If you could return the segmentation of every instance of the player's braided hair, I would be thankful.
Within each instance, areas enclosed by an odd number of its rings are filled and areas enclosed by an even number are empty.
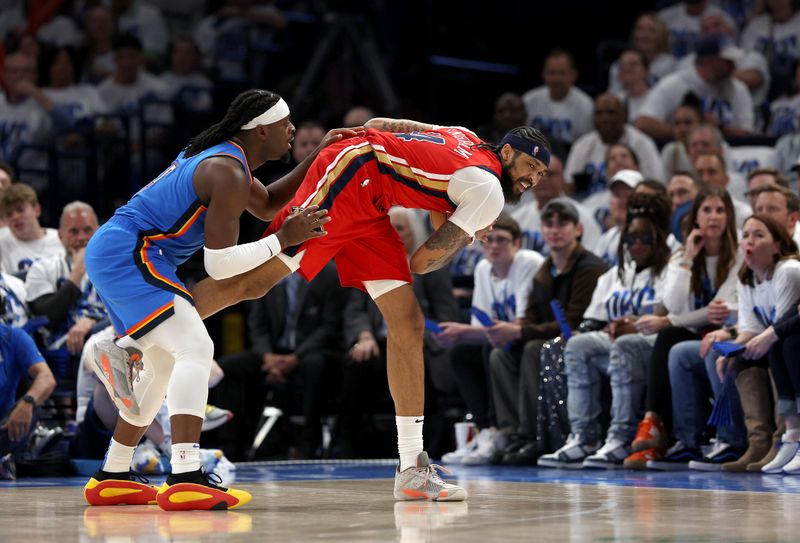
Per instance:
[[[508,133],[515,135],[519,137],[534,141],[538,145],[545,147],[548,151],[552,151],[550,143],[545,135],[535,128],[528,126],[521,126],[509,130]],[[489,149],[498,155],[501,147],[499,144],[493,144],[486,143],[475,146],[478,148],[482,148]]]
[[[191,139],[184,151],[184,156],[189,157],[197,154],[236,135],[241,127],[276,104],[281,97],[277,94],[270,91],[259,89],[252,89],[239,94],[231,103],[223,119]]]

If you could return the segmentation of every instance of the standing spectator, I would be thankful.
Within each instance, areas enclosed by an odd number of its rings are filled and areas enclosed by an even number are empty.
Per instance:
[[[633,126],[626,124],[625,107],[618,97],[608,92],[596,97],[594,105],[594,130],[582,136],[573,144],[566,162],[565,173],[566,179],[576,184],[576,177],[583,175],[589,177],[588,193],[602,191],[607,186],[607,172],[606,155],[609,145],[622,142],[630,147],[637,156],[641,171],[645,177],[660,179],[663,170],[657,148],[652,139]]]
[[[40,353],[31,337],[22,330],[0,323],[0,352],[3,362],[3,370],[0,374],[0,479],[15,479],[14,459],[22,456],[38,419],[40,406],[50,395],[55,387],[55,381],[49,367]],[[16,394],[23,376],[30,377],[32,384],[17,402]]]
[[[697,57],[693,66],[670,75],[661,80],[650,92],[635,123],[637,127],[654,138],[669,138],[673,132],[668,121],[676,109],[682,104],[687,93],[692,92],[700,98],[705,121],[720,127],[726,136],[748,135],[754,131],[754,111],[752,99],[745,84],[733,77],[739,55],[738,51],[730,45],[726,46],[724,37],[717,35],[710,35],[700,38],[696,48]]]
[[[501,447],[492,405],[489,360],[492,345],[485,325],[473,313],[470,323],[446,322],[439,323],[443,331],[433,336],[443,347],[452,347],[450,358],[459,392],[479,430],[477,438],[466,447],[444,455],[441,460],[448,463],[488,464]],[[520,230],[518,224],[507,215],[501,214],[490,233],[482,242],[484,257],[475,268],[475,286],[472,298],[472,306],[487,314],[494,323],[490,330],[500,326],[505,322],[520,323],[524,317],[533,278],[545,258],[535,252],[520,248]]]
[[[501,463],[516,465],[533,465],[541,452],[537,443],[544,438],[537,436],[537,408],[539,388],[541,351],[546,341],[560,334],[560,329],[550,306],[551,300],[557,300],[564,309],[567,322],[573,328],[577,327],[587,307],[598,278],[608,269],[599,258],[584,248],[580,241],[583,229],[578,210],[568,198],[552,198],[542,209],[542,231],[549,255],[536,273],[523,320],[519,322],[500,322],[487,333],[492,345],[503,345],[514,341],[514,347],[510,349],[495,347],[490,356],[492,391],[498,424],[502,428],[511,428],[521,436],[512,448],[507,448]]]
[[[700,24],[702,17],[710,13],[722,13],[718,8],[711,6],[709,0],[688,0],[658,11],[658,16],[669,29],[671,47],[673,55],[678,58],[682,58],[694,50],[700,33]],[[736,24],[732,20],[730,25]]]
[[[619,70],[618,77],[621,89],[613,92],[623,103],[628,123],[633,123],[637,116],[645,100],[650,89],[647,60],[643,53],[630,49],[623,52],[618,61]]]
[[[568,199],[573,206],[578,210],[582,230],[580,240],[585,247],[594,247],[601,235],[601,231],[597,222],[591,212],[578,202],[569,198],[565,194],[566,181],[563,174],[563,164],[557,156],[553,155],[545,178],[531,189],[536,199],[526,201],[525,197],[514,207],[510,214],[512,218],[516,220],[521,230],[521,248],[533,250],[545,255],[549,252],[541,230],[541,212],[548,202],[554,199]]]
[[[692,167],[687,150],[688,146],[689,135],[694,128],[700,125],[703,119],[699,101],[688,99],[674,111],[671,118],[673,130],[673,140],[664,145],[661,151],[661,159],[664,170],[663,179],[668,179],[680,171],[691,171]]]
[[[670,53],[669,42],[669,35],[666,25],[653,11],[641,14],[635,23],[629,40],[631,49],[640,52],[645,58],[645,64],[648,70],[648,83],[652,85],[675,69],[676,58]],[[619,59],[611,65],[609,72],[609,91],[618,92],[622,90],[622,84],[619,79]]]
[[[55,229],[45,228],[40,225],[41,208],[34,190],[26,184],[16,183],[0,192],[0,212],[7,220],[9,229],[0,231],[0,272],[11,274],[24,274],[35,260],[64,254],[64,248]]]
[[[698,155],[693,165],[695,171],[702,182],[708,185],[720,187],[728,190],[729,178],[722,155],[715,153]],[[745,220],[752,212],[750,205],[736,198],[732,197],[733,204],[735,212],[737,228],[741,228]]]
[[[800,60],[800,44],[797,39],[800,34],[800,13],[794,0],[765,0],[768,12],[754,18],[745,28],[741,37],[741,44],[744,49],[757,51],[764,55],[767,59],[773,79],[770,91],[770,97],[776,97],[788,92],[791,87],[794,68]]]
[[[553,138],[571,143],[592,129],[590,122],[593,110],[591,98],[584,92],[575,86],[578,75],[572,54],[564,50],[556,49],[545,58],[542,76],[544,85],[526,92],[522,97],[528,116],[528,125],[538,128]]]

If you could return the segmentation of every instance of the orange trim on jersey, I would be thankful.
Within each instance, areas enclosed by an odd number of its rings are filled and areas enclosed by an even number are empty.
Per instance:
[[[342,173],[353,161],[366,154],[375,152],[371,145],[365,145],[353,149],[343,154],[339,161],[335,165],[328,173],[325,177],[322,186],[320,186],[309,205],[318,205],[326,199],[330,190]]]
[[[240,150],[244,159],[243,165],[246,173],[249,179],[249,183],[252,184],[253,182],[253,176],[248,163],[246,154],[241,146],[229,139],[228,142]],[[231,156],[237,159],[240,159],[234,155],[229,155],[226,153],[220,153],[222,154],[226,154],[227,156]]]
[[[147,250],[152,242],[164,239],[170,239],[182,236],[194,223],[207,208],[201,204],[181,227],[175,233],[161,233],[150,235],[146,235],[142,237],[142,246],[138,253],[142,263],[153,277],[186,294],[191,298],[191,294],[181,285],[172,281],[158,273],[156,269],[148,259]]]
[[[127,330],[126,331],[126,335],[132,336],[138,331],[145,327],[153,321],[158,318],[164,313],[172,309],[174,305],[174,301],[171,301],[159,308]]]

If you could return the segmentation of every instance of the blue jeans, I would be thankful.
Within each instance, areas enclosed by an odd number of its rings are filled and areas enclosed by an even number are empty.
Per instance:
[[[716,373],[715,362],[718,356],[712,349],[704,359],[699,356],[700,340],[680,342],[671,348],[669,355],[669,371],[672,396],[673,422],[673,436],[689,448],[700,448],[703,432],[707,425],[704,407],[708,401],[709,384],[715,399],[719,397],[723,385]],[[742,411],[734,380],[731,376],[725,394],[730,404],[734,425],[730,427],[717,427],[717,438],[737,448],[743,449],[747,448],[746,433],[744,428]]]
[[[644,336],[640,334],[625,335],[612,342],[608,334],[604,332],[593,332],[575,336],[569,340],[564,352],[564,356],[568,387],[567,403],[571,429],[571,433],[580,435],[583,443],[594,443],[603,437],[600,424],[602,377],[610,377],[612,394],[611,421],[607,436],[627,443],[634,437],[642,406],[642,399],[655,336]]]

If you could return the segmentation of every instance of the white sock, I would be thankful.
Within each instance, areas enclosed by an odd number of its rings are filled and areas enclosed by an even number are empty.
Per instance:
[[[200,467],[200,451],[199,444],[195,443],[178,443],[171,446],[172,452],[171,461],[172,469],[172,473],[175,474],[197,471]]]
[[[112,438],[102,467],[103,471],[111,473],[119,473],[124,472],[126,473],[130,470],[133,457],[136,447],[130,447],[122,444],[116,441]]]
[[[126,335],[119,338],[115,339],[115,344],[121,348],[134,347],[140,351],[145,351],[141,344],[131,337]]]
[[[410,467],[415,467],[418,454],[423,451],[423,426],[424,416],[412,417],[406,417],[396,416],[396,422],[398,434],[398,448],[400,459],[400,470],[402,471]]]
[[[782,441],[787,442],[796,442],[800,441],[800,429],[787,429],[785,433],[784,433],[782,437]]]

